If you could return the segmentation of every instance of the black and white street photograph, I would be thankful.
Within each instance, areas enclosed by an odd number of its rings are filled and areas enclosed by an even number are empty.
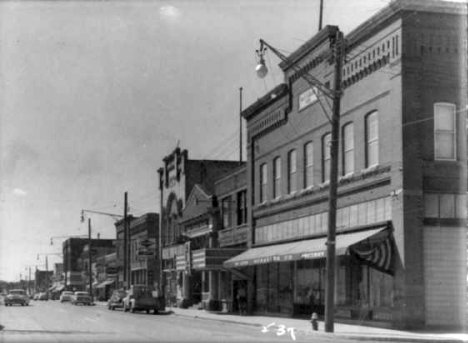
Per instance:
[[[85,342],[324,342],[397,342],[468,343],[468,0],[0,0],[0,343]]]

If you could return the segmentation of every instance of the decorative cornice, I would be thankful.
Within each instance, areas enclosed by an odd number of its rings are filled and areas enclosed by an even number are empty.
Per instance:
[[[255,102],[246,109],[241,113],[242,117],[248,121],[256,114],[268,106],[277,101],[287,94],[289,89],[287,85],[283,83],[279,85],[262,97]]]

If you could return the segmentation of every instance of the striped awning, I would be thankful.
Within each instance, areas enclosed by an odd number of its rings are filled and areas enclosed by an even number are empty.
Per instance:
[[[304,240],[296,242],[259,247],[250,249],[224,262],[224,267],[229,268],[238,268],[253,265],[265,264],[267,263],[309,259],[326,258],[326,247],[327,237],[315,238],[317,239]],[[336,237],[336,255],[343,255],[350,251],[350,246],[354,249],[361,247],[360,243],[372,238],[372,242],[378,242],[382,241],[381,235],[387,236],[386,232],[390,232],[385,224],[383,226],[362,231],[338,234]]]

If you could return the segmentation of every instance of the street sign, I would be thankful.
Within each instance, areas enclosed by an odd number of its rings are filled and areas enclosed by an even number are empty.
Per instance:
[[[145,239],[139,242],[139,244],[143,247],[147,249],[148,248],[155,244],[155,240],[153,239]]]

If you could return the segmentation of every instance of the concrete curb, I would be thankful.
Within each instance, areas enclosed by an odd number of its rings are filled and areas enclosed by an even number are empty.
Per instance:
[[[339,339],[343,340],[364,341],[374,341],[397,342],[403,342],[412,343],[416,342],[423,343],[421,342],[442,343],[456,343],[467,342],[466,340],[449,338],[414,337],[396,336],[389,336],[369,334],[358,334],[336,333],[328,333],[316,331],[310,331],[302,329],[295,329],[305,334],[307,336],[312,336],[334,340]],[[183,317],[195,318],[199,319],[217,321],[256,327],[263,327],[263,324],[251,323],[229,319],[200,316],[190,314],[178,313],[173,312],[173,315]]]
[[[313,331],[310,329],[305,329],[301,328],[295,330],[302,333],[306,336],[315,337],[323,339],[336,340],[371,341],[393,342],[410,343],[420,343],[424,342],[437,343],[457,343],[468,342],[468,340],[453,338],[430,337],[430,335],[423,335],[416,337],[398,335],[388,336],[390,335],[368,334],[336,333],[326,333],[322,331]],[[242,320],[228,319],[222,316],[218,317],[206,316],[201,312],[202,315],[195,315],[190,313],[176,312],[166,308],[165,314],[176,316],[223,322],[241,325],[245,325],[262,328],[262,324]],[[97,305],[106,305],[106,303],[101,303],[97,302]]]

